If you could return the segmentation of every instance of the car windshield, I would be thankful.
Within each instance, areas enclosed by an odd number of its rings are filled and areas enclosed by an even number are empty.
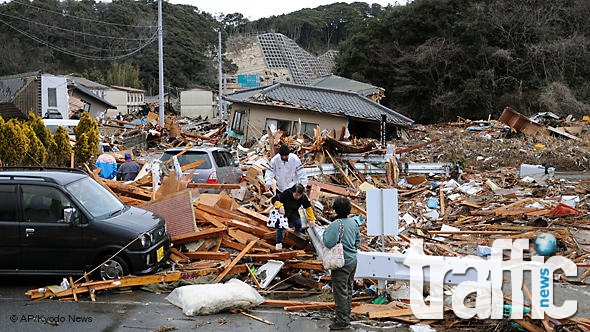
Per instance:
[[[94,218],[112,214],[122,210],[124,208],[124,204],[120,200],[101,185],[90,177],[86,177],[65,186],[65,187],[84,207]]]

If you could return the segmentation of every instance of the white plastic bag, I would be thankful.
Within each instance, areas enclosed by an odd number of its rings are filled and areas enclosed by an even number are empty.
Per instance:
[[[236,308],[247,308],[256,306],[266,301],[253,287],[235,278],[228,281],[224,284],[203,284],[182,286],[174,289],[165,299],[182,309],[184,314],[188,316],[213,314],[224,310]]]

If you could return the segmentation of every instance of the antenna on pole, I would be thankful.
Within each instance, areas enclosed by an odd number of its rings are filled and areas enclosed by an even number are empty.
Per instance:
[[[222,61],[221,40],[221,28],[218,32],[218,47],[217,51],[218,55],[218,70],[219,88],[218,107],[220,119],[225,119],[225,111],[224,111],[222,95],[223,95],[222,86]]]
[[[162,0],[158,0],[158,44],[159,62],[158,60],[159,68],[159,122],[160,126],[164,127],[164,79],[163,56],[163,36],[162,13]]]

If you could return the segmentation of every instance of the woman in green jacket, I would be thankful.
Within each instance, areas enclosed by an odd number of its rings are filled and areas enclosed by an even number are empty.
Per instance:
[[[338,243],[339,239],[342,233],[341,240],[343,247],[345,262],[342,268],[331,270],[332,289],[336,308],[334,323],[330,325],[330,330],[340,330],[350,328],[350,322],[354,277],[356,271],[357,261],[357,251],[361,242],[361,235],[355,220],[348,217],[351,210],[351,205],[349,200],[344,197],[337,197],[333,203],[333,207],[337,215],[337,219],[333,221],[323,233],[323,240],[324,244],[327,248],[331,248]]]

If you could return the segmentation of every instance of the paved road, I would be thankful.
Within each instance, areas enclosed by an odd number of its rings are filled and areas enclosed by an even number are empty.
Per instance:
[[[207,331],[328,331],[329,313],[321,314],[315,313],[287,313],[280,308],[259,307],[250,311],[251,315],[273,322],[275,325],[269,325],[240,314],[227,313],[203,316],[188,317],[183,314],[182,310],[165,300],[166,294],[158,294],[137,289],[117,292],[99,292],[96,297],[96,302],[92,302],[87,295],[82,295],[79,302],[61,302],[55,299],[46,299],[31,303],[24,293],[28,290],[59,283],[61,279],[49,277],[0,277],[0,331],[79,331],[83,330],[96,331],[186,331],[190,330]],[[354,329],[359,332],[365,329]]]

